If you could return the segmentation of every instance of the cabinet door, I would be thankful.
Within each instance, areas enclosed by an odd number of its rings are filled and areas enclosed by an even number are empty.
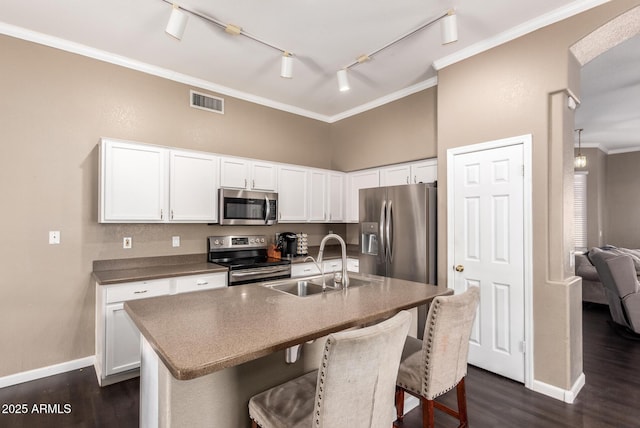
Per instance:
[[[253,162],[251,165],[251,187],[255,190],[276,192],[277,187],[277,169],[274,164],[259,162]]]
[[[211,223],[217,221],[218,158],[214,156],[191,152],[171,151],[170,156],[170,220],[180,222],[194,222]]]
[[[110,140],[102,140],[100,152],[101,156],[100,165],[101,169],[100,180],[100,222],[162,222],[165,218],[165,192],[166,150],[158,147],[135,144]]]
[[[380,186],[391,186],[398,185],[409,184],[411,171],[409,165],[396,165],[398,166],[389,167],[381,169],[380,182]]]
[[[328,196],[328,208],[329,216],[328,220],[334,222],[341,222],[345,220],[345,175],[343,174],[329,173]]]
[[[249,189],[249,184],[248,180],[249,164],[245,159],[229,158],[222,157],[220,160],[220,186],[226,188]]]
[[[411,165],[411,177],[412,183],[431,183],[437,180],[437,159],[432,159],[417,163]]]
[[[106,306],[106,339],[105,354],[106,360],[105,375],[111,375],[140,367],[140,334],[137,328],[123,309],[123,303],[115,303]]]
[[[306,222],[308,218],[308,170],[290,166],[283,166],[278,169],[278,203],[279,217],[278,221],[287,222]]]
[[[359,190],[365,188],[379,187],[379,170],[370,170],[361,172],[349,174],[349,188],[347,204],[348,208],[348,215],[347,222],[359,222]]]
[[[310,179],[309,180],[309,220],[313,222],[323,222],[327,220],[327,174],[323,171],[314,171],[309,172]]]

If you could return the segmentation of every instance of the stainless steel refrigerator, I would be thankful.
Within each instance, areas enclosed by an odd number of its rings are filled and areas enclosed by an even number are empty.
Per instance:
[[[416,184],[364,189],[359,190],[360,258],[360,272],[432,284],[436,284],[436,203],[437,189],[434,183]],[[422,338],[427,309],[425,306],[418,308],[418,337]]]

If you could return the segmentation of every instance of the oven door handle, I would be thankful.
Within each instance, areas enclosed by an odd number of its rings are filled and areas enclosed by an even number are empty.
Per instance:
[[[290,265],[286,265],[288,266],[277,267],[261,268],[257,268],[239,272],[233,271],[230,272],[231,276],[236,277],[242,277],[255,275],[260,274],[269,273],[286,272],[290,270]]]

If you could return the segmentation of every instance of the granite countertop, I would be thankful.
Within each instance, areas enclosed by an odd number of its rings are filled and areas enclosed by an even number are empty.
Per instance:
[[[166,256],[125,259],[103,260],[94,261],[92,274],[95,281],[100,285],[109,285],[128,282],[149,280],[181,276],[215,273],[229,271],[226,267],[212,263],[208,263],[206,254],[196,254],[192,255]]]
[[[384,319],[400,311],[427,303],[437,295],[452,294],[452,290],[442,286],[435,286],[390,278],[358,274],[357,278],[371,278],[371,284],[305,297],[297,297],[257,284],[248,284],[221,289],[150,298],[125,302],[125,310],[174,377],[179,380],[193,379],[270,354],[275,351],[321,337],[334,332]]]

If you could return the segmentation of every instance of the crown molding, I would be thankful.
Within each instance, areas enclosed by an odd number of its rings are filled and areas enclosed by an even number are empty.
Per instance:
[[[577,1],[510,29],[493,37],[474,44],[453,54],[434,61],[433,66],[438,71],[448,66],[513,40],[544,27],[558,22],[610,1],[611,0],[577,0]]]
[[[431,78],[413,85],[366,103],[354,108],[328,118],[328,123],[333,123],[338,121],[364,112],[370,110],[413,94],[432,87],[437,86],[438,81],[436,77]]]
[[[0,33],[17,38],[80,55],[141,72],[214,92],[268,107],[329,123],[330,117],[283,103],[234,89],[160,67],[155,66],[123,56],[41,33],[0,22]]]

